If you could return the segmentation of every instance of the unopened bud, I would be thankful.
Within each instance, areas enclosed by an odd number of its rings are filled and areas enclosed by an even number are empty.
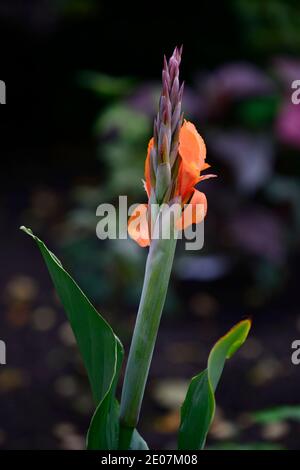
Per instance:
[[[159,204],[163,201],[164,196],[169,187],[171,183],[171,168],[169,163],[167,162],[168,163],[163,163],[158,165],[156,177],[156,197]]]

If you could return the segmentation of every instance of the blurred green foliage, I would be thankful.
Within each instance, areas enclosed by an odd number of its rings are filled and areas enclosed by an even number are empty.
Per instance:
[[[239,451],[256,450],[260,451],[265,450],[284,450],[284,447],[279,444],[272,443],[258,442],[250,442],[242,444],[243,443],[231,442],[222,442],[224,443],[215,444],[207,447],[207,450],[237,450]]]
[[[278,0],[268,0],[264,1],[258,0],[233,0],[234,9],[240,22],[240,29],[245,28],[244,41],[259,53],[269,53],[277,49],[281,51],[298,52],[300,48],[300,38],[299,34],[300,26],[299,3],[297,0],[290,0],[286,1]]]
[[[300,421],[300,405],[296,405],[292,406],[281,406],[259,411],[252,414],[252,418],[254,422],[261,424],[269,423],[280,422],[288,420]]]

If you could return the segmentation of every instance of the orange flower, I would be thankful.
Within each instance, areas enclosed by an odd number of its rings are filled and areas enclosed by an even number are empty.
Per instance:
[[[177,190],[176,195],[180,195],[184,202],[189,199],[190,193],[192,189],[201,179],[200,172],[206,169],[210,166],[205,162],[206,156],[206,147],[204,141],[197,131],[195,127],[191,122],[185,121],[180,131],[179,144],[179,153],[181,160],[181,164],[179,170]]]
[[[211,166],[205,162],[206,156],[206,147],[204,141],[197,131],[194,125],[190,122],[184,121],[179,133],[179,149],[178,153],[179,163],[178,172],[174,182],[174,190],[170,197],[170,200],[175,197],[179,197],[182,205],[184,209],[181,216],[177,222],[177,229],[181,230],[184,229],[193,223],[200,223],[205,217],[207,210],[207,202],[205,194],[197,190],[194,186],[200,181],[216,176],[211,174],[205,175],[201,175],[202,171]],[[135,210],[129,220],[128,225],[129,235],[141,246],[148,246],[150,242],[147,220],[147,204],[141,204]],[[154,143],[153,137],[148,144],[148,150],[145,165],[145,189],[149,199],[152,187],[151,185],[150,170],[151,160],[150,156]],[[197,208],[200,204],[202,208],[201,212]]]

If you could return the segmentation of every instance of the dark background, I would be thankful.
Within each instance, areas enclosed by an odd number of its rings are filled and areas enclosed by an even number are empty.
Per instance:
[[[251,314],[254,324],[247,344],[227,366],[217,395],[218,411],[207,444],[227,448],[299,448],[299,368],[291,363],[291,342],[300,336],[299,287],[300,105],[291,105],[291,81],[300,78],[300,11],[297,1],[252,1],[202,2],[196,11],[192,5],[135,5],[92,0],[38,1],[0,1],[0,79],[7,83],[7,104],[0,107],[1,164],[0,207],[1,266],[0,271],[1,294],[0,338],[7,343],[7,365],[0,367],[0,447],[4,449],[84,448],[84,437],[93,408],[88,385],[73,338],[36,246],[17,228],[22,224],[31,227],[60,258],[120,337],[128,351],[142,280],[146,252],[129,241],[100,242],[95,236],[95,209],[102,202],[117,202],[118,195],[127,194],[132,202],[145,201],[141,183],[146,148],[157,104],[163,53],[170,55],[175,45],[185,45],[181,73],[186,83],[184,110],[206,140],[209,162],[219,179],[205,182],[200,187],[207,194],[209,209],[205,225],[205,246],[202,252],[186,253],[180,244],[146,394],[140,428],[151,448],[175,448],[178,412],[189,379],[205,367],[208,352],[216,339],[238,321]],[[270,414],[254,414],[270,408]]]

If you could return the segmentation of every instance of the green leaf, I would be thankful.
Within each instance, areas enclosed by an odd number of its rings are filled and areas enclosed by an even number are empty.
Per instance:
[[[123,357],[123,349],[117,342],[116,357],[116,367],[115,372],[111,386],[103,400],[98,405],[91,421],[87,436],[87,449],[92,450],[117,450],[119,445],[119,404],[115,397],[115,393]]]
[[[82,71],[78,74],[78,78],[79,84],[86,88],[91,90],[101,97],[108,98],[119,98],[125,95],[131,91],[134,85],[134,80],[130,78],[122,77],[115,77],[91,71],[85,70],[87,71]]]
[[[88,447],[106,450],[116,449],[118,445],[118,405],[114,396],[116,386],[123,357],[123,347],[109,325],[99,314],[75,282],[63,267],[57,257],[28,229],[21,227],[21,229],[35,240],[42,254],[57,292],[64,307],[78,344],[88,375],[97,409],[93,417],[88,435]]]
[[[275,116],[278,111],[279,101],[279,97],[275,95],[271,95],[269,96],[257,97],[245,100],[239,103],[237,107],[237,118],[247,125],[257,129],[261,129],[264,126],[270,125]]]
[[[215,411],[215,398],[214,394],[223,370],[226,359],[230,358],[245,341],[249,332],[251,325],[251,320],[244,320],[236,325],[214,345],[210,353],[208,360],[207,368],[192,379],[184,402],[181,409],[181,422],[179,432],[178,448],[181,450],[192,450],[203,449],[206,439],[207,434],[213,419]]]
[[[119,439],[119,450],[148,450],[148,448],[147,444],[136,429],[129,427],[125,426],[121,424],[120,426]]]
[[[145,441],[136,429],[135,429],[133,433],[130,445],[129,450],[147,450],[149,449],[147,444]]]
[[[254,422],[262,424],[274,422],[278,422],[288,420],[300,421],[300,406],[298,405],[292,406],[294,405],[284,405],[286,406],[281,406],[264,410],[258,411],[252,414],[251,417]]]

